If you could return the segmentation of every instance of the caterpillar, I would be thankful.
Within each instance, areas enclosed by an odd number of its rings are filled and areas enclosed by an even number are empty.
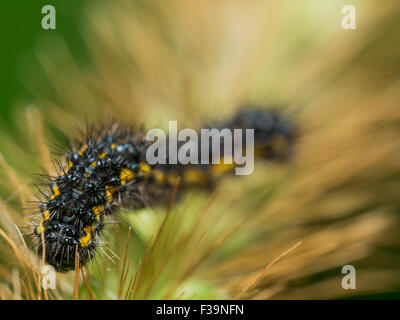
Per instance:
[[[46,179],[50,192],[42,192],[43,196],[38,205],[38,213],[41,221],[34,222],[32,235],[39,254],[44,254],[46,262],[54,267],[57,271],[64,272],[74,269],[77,262],[75,257],[79,256],[79,266],[83,267],[95,256],[105,224],[106,217],[114,214],[120,207],[134,209],[145,207],[156,199],[161,199],[173,189],[179,179],[179,186],[185,188],[195,187],[202,188],[211,188],[220,176],[233,171],[235,164],[222,167],[218,165],[174,165],[162,164],[150,165],[146,160],[146,151],[149,145],[142,132],[117,124],[113,124],[87,134],[77,147],[65,156],[65,165],[60,165],[58,175]],[[280,160],[288,158],[292,151],[295,138],[295,133],[291,122],[276,112],[252,108],[248,108],[240,111],[228,121],[211,126],[216,128],[243,129],[254,128],[255,154],[257,158],[269,160]]]

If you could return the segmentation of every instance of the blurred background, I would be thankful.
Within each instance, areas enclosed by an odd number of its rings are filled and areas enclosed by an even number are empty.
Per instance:
[[[182,127],[201,127],[201,123],[225,119],[246,103],[278,108],[299,127],[299,137],[294,156],[288,163],[257,163],[254,174],[248,177],[225,179],[214,193],[188,191],[167,215],[167,208],[157,207],[133,212],[126,210],[111,219],[100,258],[81,273],[78,297],[82,299],[161,299],[234,299],[303,299],[400,298],[400,257],[399,216],[400,158],[399,57],[400,5],[398,1],[357,0],[349,1],[288,0],[264,1],[92,1],[68,2],[53,0],[51,4],[57,9],[57,30],[43,30],[41,9],[47,2],[2,1],[0,8],[5,14],[0,24],[1,54],[0,207],[0,297],[6,299],[29,299],[46,298],[39,285],[38,262],[26,236],[32,211],[25,204],[39,194],[32,186],[38,179],[35,173],[54,173],[52,150],[65,150],[65,140],[81,136],[78,129],[88,122],[96,123],[110,116],[149,128],[156,127],[166,128],[169,120],[178,120]],[[57,289],[47,292],[48,298],[71,299],[74,295],[74,277],[72,273],[57,275]],[[341,268],[349,264],[357,269],[357,290],[343,290]],[[356,30],[344,30],[341,25],[343,5],[356,7]]]

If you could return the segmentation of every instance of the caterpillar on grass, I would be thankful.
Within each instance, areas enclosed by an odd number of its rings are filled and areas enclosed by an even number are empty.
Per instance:
[[[211,189],[221,175],[231,172],[235,169],[235,164],[228,165],[160,164],[150,165],[146,160],[146,151],[150,144],[144,137],[144,133],[118,124],[112,124],[97,130],[91,130],[80,143],[79,147],[65,156],[65,166],[60,166],[58,176],[48,177],[49,193],[42,192],[44,198],[39,203],[38,213],[40,220],[33,223],[33,237],[39,254],[44,254],[47,263],[53,266],[58,271],[64,272],[75,269],[76,263],[75,258],[79,256],[79,266],[83,267],[95,256],[105,224],[106,217],[114,214],[120,207],[132,209],[142,208],[156,201],[163,202],[178,183],[181,189],[193,187]],[[267,160],[282,160],[290,156],[295,138],[295,133],[291,123],[284,117],[273,111],[250,109],[244,109],[225,122],[212,127],[235,129],[254,129],[255,157]]]

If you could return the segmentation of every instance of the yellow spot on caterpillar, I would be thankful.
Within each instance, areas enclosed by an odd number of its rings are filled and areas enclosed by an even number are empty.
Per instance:
[[[142,162],[141,164],[140,162],[140,173],[146,178],[148,178],[150,176],[151,168],[147,163]]]
[[[106,185],[105,187],[106,193],[106,195],[108,202],[112,202],[113,198],[113,193],[115,192],[116,188],[113,186]]]
[[[223,174],[224,173],[231,171],[235,168],[235,165],[232,158],[230,158],[230,162],[232,163],[225,163],[225,158],[223,157],[221,157],[220,162],[221,163],[212,165],[211,170],[212,174],[215,176],[219,176]]]
[[[43,221],[41,221],[38,226],[37,229],[37,234],[41,234],[44,230]]]
[[[111,145],[111,149],[115,149],[117,145],[115,144],[117,143],[112,143]]]
[[[159,184],[163,184],[165,180],[165,176],[164,172],[158,169],[154,169],[153,172],[154,177],[157,183]]]
[[[175,186],[177,183],[179,177],[177,173],[174,171],[172,171],[168,173],[168,182],[170,185]]]
[[[85,143],[78,152],[78,155],[81,156],[82,156],[88,147],[87,143],[86,145]]]
[[[73,166],[73,162],[70,160],[69,160],[65,169],[64,172],[61,173],[61,175],[63,175],[69,172],[69,171]]]
[[[206,181],[205,173],[200,170],[192,168],[189,168],[184,171],[183,178],[185,182],[195,184],[204,184]]]
[[[100,205],[92,207],[92,210],[96,216],[97,216],[104,212],[104,207],[103,205]]]
[[[96,168],[97,164],[97,163],[98,162],[94,161],[90,164],[92,168]]]
[[[99,221],[100,221],[100,216],[104,211],[104,207],[103,205],[100,205],[92,207],[92,211],[93,211],[96,217],[96,220]]]
[[[50,216],[50,212],[51,211],[47,210],[43,212],[43,219],[44,217],[43,221],[45,221],[49,220]]]
[[[89,245],[91,238],[91,232],[93,229],[93,225],[89,225],[83,228],[84,232],[85,230],[86,235],[80,238],[80,241],[81,247],[87,247]]]
[[[50,219],[50,212],[49,210],[45,210],[43,213],[43,218],[41,222],[39,224],[37,228],[37,233],[40,234],[44,231],[44,227],[43,222],[46,221]]]
[[[50,198],[52,200],[57,196],[61,195],[60,194],[60,191],[58,186],[56,185],[58,184],[53,184],[52,188],[53,194]]]
[[[126,168],[122,168],[120,175],[121,185],[123,185],[135,178],[135,173],[131,170]]]
[[[106,152],[101,153],[98,157],[100,159],[101,159],[105,158],[108,153]]]

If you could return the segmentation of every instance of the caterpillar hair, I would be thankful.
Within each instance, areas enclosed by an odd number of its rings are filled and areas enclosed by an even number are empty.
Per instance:
[[[50,189],[49,193],[43,192],[44,197],[39,204],[40,220],[33,224],[33,236],[39,254],[45,254],[46,262],[55,267],[56,271],[66,272],[75,268],[76,250],[79,257],[79,266],[82,267],[95,256],[104,227],[106,217],[115,213],[120,207],[132,209],[142,208],[156,199],[162,199],[164,195],[171,191],[180,178],[180,186],[189,187],[210,188],[222,174],[233,171],[236,165],[225,166],[219,165],[202,165],[162,164],[150,165],[146,160],[146,151],[149,145],[143,133],[117,124],[114,124],[87,134],[76,149],[65,156],[65,164],[60,170],[57,176],[49,178],[48,182]],[[266,160],[283,160],[291,155],[295,138],[294,130],[290,121],[276,112],[248,108],[241,111],[224,123],[215,124],[214,128],[245,129],[254,129],[255,157]]]

